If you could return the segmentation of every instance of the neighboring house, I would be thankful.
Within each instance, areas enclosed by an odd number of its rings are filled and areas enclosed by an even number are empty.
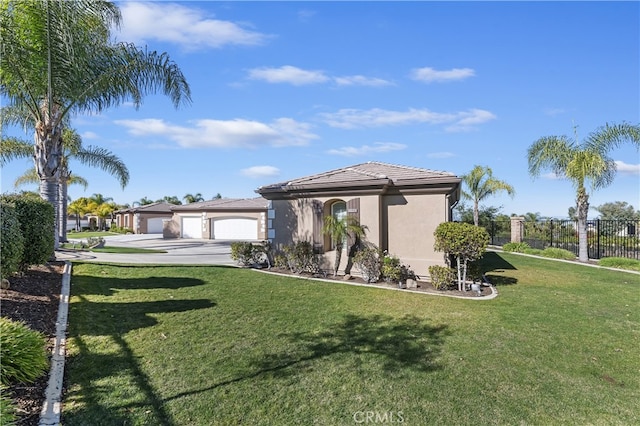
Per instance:
[[[268,201],[260,197],[246,199],[223,198],[172,207],[172,220],[165,225],[164,238],[186,238],[228,240],[242,240],[246,241],[265,240],[267,235],[266,228],[266,218],[268,206]]]
[[[451,173],[377,162],[368,162],[309,176],[260,187],[255,191],[271,202],[267,215],[267,237],[277,249],[304,239],[312,243],[318,252],[323,253],[327,265],[331,265],[335,256],[334,245],[329,236],[322,233],[323,217],[330,215],[340,218],[351,214],[363,225],[367,227],[366,240],[398,257],[419,275],[428,276],[429,265],[444,265],[444,254],[434,251],[434,231],[440,223],[452,220],[452,209],[459,200],[461,179]],[[344,270],[348,256],[342,256],[340,269]]]
[[[176,205],[164,202],[158,202],[150,204],[123,209],[114,212],[115,222],[118,227],[131,229],[136,234],[163,234],[164,222],[171,219],[173,215],[171,208]]]

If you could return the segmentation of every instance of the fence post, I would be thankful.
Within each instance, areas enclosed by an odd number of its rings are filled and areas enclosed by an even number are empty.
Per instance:
[[[524,217],[517,216],[513,216],[510,218],[511,236],[511,242],[518,243],[522,242],[523,232],[521,224],[524,221]]]
[[[601,223],[600,219],[596,219],[597,240],[596,249],[596,253],[595,257],[596,259],[600,259],[601,257],[600,252],[601,254],[600,247],[600,241],[601,227]]]

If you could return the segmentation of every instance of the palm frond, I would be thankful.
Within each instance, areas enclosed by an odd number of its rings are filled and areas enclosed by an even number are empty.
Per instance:
[[[538,177],[543,171],[548,170],[553,172],[559,176],[564,176],[568,163],[571,161],[573,154],[576,150],[576,145],[565,136],[548,136],[537,140],[528,148],[527,155],[529,170],[529,174],[534,177]]]
[[[80,148],[75,156],[81,163],[88,166],[100,168],[118,179],[123,189],[128,184],[129,178],[129,172],[123,161],[118,157],[109,151],[100,147],[89,146],[86,148]]]
[[[629,142],[640,149],[640,125],[626,123],[624,122],[619,124],[606,124],[588,135],[584,142],[586,148],[597,152],[604,156],[611,150],[619,147],[623,144]]]
[[[7,138],[3,138],[0,142],[0,165],[5,165],[6,163],[16,159],[25,159],[33,157],[34,153],[34,148],[32,143],[13,137],[9,137]]]

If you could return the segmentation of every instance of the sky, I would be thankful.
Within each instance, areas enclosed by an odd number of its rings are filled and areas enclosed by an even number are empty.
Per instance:
[[[410,1],[308,2],[206,2],[116,2],[124,16],[121,28],[113,33],[115,41],[131,42],[143,48],[167,53],[183,72],[192,91],[192,103],[176,110],[166,95],[148,95],[137,110],[129,103],[96,114],[72,117],[71,126],[82,136],[83,145],[105,147],[124,161],[132,178],[123,190],[116,179],[100,169],[88,168],[72,160],[71,171],[89,181],[89,187],[70,186],[71,199],[99,193],[122,205],[141,200],[200,193],[207,200],[218,194],[233,198],[255,197],[257,187],[370,161],[374,161],[451,172],[461,177],[476,165],[491,167],[494,177],[512,184],[516,195],[501,194],[484,200],[483,205],[499,207],[505,215],[533,212],[547,217],[566,217],[568,208],[575,205],[575,189],[570,182],[548,173],[534,179],[528,173],[527,148],[540,137],[565,135],[580,141],[606,123],[640,123],[640,2],[450,2]],[[614,201],[625,201],[640,210],[640,153],[629,143],[609,153],[619,168],[613,185],[591,193],[591,207]],[[2,168],[2,192],[14,192],[13,181],[33,164],[26,160],[15,160]],[[7,129],[28,141],[33,135],[20,129]],[[18,188],[36,191],[36,185]],[[599,214],[592,207],[590,217]]]

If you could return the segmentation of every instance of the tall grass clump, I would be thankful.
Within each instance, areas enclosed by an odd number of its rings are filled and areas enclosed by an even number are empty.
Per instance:
[[[16,410],[13,401],[6,395],[4,387],[0,385],[0,425],[5,426],[12,426],[16,424]]]
[[[599,266],[630,270],[640,271],[640,261],[633,259],[618,257],[610,257],[601,259],[598,263]]]
[[[46,350],[46,341],[42,333],[31,329],[24,323],[0,317],[0,358],[2,361],[0,364],[0,381],[3,385],[7,385],[13,382],[28,383],[32,382],[42,375],[48,366],[48,362]]]
[[[540,254],[541,256],[551,258],[558,259],[571,260],[575,260],[576,256],[573,252],[563,249],[552,247],[546,247]]]
[[[511,252],[524,253],[529,249],[531,248],[529,244],[525,242],[508,242],[510,243],[505,243],[503,246],[503,251],[507,252]]]

